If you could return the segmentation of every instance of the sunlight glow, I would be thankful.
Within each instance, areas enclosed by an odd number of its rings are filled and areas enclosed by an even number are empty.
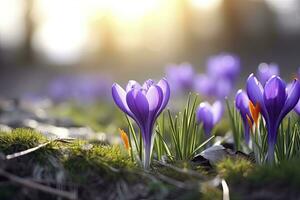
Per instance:
[[[141,20],[141,19],[152,11],[153,11],[159,6],[160,2],[159,0],[89,0],[89,7],[94,7],[100,12],[109,13],[109,15],[122,21],[129,21],[127,22]]]
[[[22,43],[24,39],[24,36],[26,28],[24,24],[24,1],[20,0],[0,0],[0,41],[1,45],[8,48],[12,48],[19,47]]]
[[[192,6],[195,6],[193,7],[198,8],[204,10],[213,10],[217,8],[222,4],[223,0],[190,0]]]
[[[70,64],[79,60],[83,52],[87,38],[87,20],[86,15],[82,6],[84,4],[80,1],[66,0],[39,0],[36,5],[36,11],[33,15],[38,25],[33,38],[33,47],[35,51],[48,59],[48,60],[62,64]]]

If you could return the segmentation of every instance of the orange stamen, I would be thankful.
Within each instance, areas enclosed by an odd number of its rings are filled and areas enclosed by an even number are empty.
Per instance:
[[[120,131],[121,138],[124,144],[125,148],[125,149],[129,150],[130,148],[129,140],[128,136],[125,131],[119,128],[119,133]]]
[[[250,100],[249,102],[249,107],[251,115],[252,118],[256,126],[257,126],[258,122],[259,115],[260,111],[260,106],[257,102],[255,106],[254,105]]]

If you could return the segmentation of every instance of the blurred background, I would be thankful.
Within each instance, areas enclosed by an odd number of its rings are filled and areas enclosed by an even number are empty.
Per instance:
[[[42,93],[49,87],[49,83],[58,77],[64,82],[69,74],[90,74],[106,81],[109,86],[111,81],[124,82],[131,78],[140,81],[150,77],[159,78],[164,76],[165,66],[170,63],[190,62],[198,72],[204,71],[206,60],[210,55],[222,52],[232,52],[241,58],[242,74],[238,81],[242,82],[250,72],[255,72],[260,62],[276,62],[281,68],[281,75],[289,80],[300,64],[299,54],[300,50],[300,0],[294,0],[155,0],[0,0],[0,97],[17,97],[34,93]],[[83,76],[79,79],[85,80]],[[72,81],[67,82],[72,85]]]

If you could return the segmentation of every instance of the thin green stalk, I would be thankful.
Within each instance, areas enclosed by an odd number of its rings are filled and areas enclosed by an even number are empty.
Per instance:
[[[136,136],[133,126],[130,120],[126,114],[125,117],[129,126],[130,133],[132,134],[132,137],[134,140],[136,151],[139,152],[140,151],[139,148],[138,142]]]

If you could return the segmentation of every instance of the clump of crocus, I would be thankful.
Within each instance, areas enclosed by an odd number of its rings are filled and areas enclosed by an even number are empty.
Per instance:
[[[192,91],[194,82],[193,82],[195,74],[195,72],[192,65],[188,63],[183,63],[178,65],[171,64],[173,65],[168,65],[165,70],[167,79],[170,84],[171,89],[173,93],[178,94],[187,93]]]
[[[262,85],[252,73],[248,78],[247,83],[247,93],[249,98],[255,106],[257,103],[260,107],[262,116],[265,120],[267,128],[268,136],[268,161],[273,163],[274,157],[274,151],[277,138],[278,129],[283,119],[296,105],[299,99],[300,95],[300,82],[296,79],[294,80],[290,87],[287,88],[285,82],[278,76],[272,76],[266,83],[264,87]]]
[[[209,138],[211,134],[211,132],[215,125],[221,120],[224,110],[224,108],[221,102],[219,101],[217,101],[212,105],[207,102],[201,102],[196,112],[196,119],[198,124],[203,124],[203,126],[206,138]]]
[[[244,135],[246,144],[249,144],[250,138],[250,132],[253,122],[253,120],[251,116],[249,105],[250,101],[247,95],[244,91],[240,89],[237,93],[235,99],[235,103],[236,107],[239,111],[242,118],[242,120],[244,128]]]
[[[111,82],[110,80],[102,75],[88,74],[78,74],[76,75],[67,75],[59,76],[52,80],[49,84],[48,93],[51,99],[56,102],[73,101],[81,103],[86,104],[94,103],[100,100],[105,100],[110,92]]]
[[[258,79],[262,85],[266,85],[264,84],[274,75],[279,75],[279,69],[278,65],[277,65],[273,63],[269,64],[265,63],[261,63],[258,67],[257,74]]]
[[[225,53],[210,57],[207,62],[207,68],[205,74],[201,74],[195,77],[195,90],[202,95],[209,97],[214,97],[218,99],[224,99],[224,97],[228,96],[231,92],[234,87],[235,83],[240,72],[240,62],[237,56],[230,54]]]
[[[233,83],[229,80],[221,77],[218,79],[213,78],[206,74],[200,74],[195,77],[194,85],[195,83],[195,90],[201,94],[202,95],[208,97],[213,97],[217,99],[224,99],[224,97],[228,96],[232,90],[233,87]]]
[[[140,129],[142,136],[144,144],[144,151],[143,164],[145,168],[148,168],[150,165],[151,154],[153,145],[153,130],[156,119],[166,106],[169,100],[170,94],[170,88],[168,83],[165,79],[161,79],[157,84],[152,80],[147,80],[142,86],[134,80],[129,81],[125,90],[117,84],[113,84],[112,89],[112,95],[115,102],[118,107],[135,121]]]
[[[240,72],[240,61],[238,57],[232,54],[225,53],[221,53],[223,54],[216,55],[209,58],[207,62],[207,74],[211,77],[228,79],[232,82],[235,82]]]

